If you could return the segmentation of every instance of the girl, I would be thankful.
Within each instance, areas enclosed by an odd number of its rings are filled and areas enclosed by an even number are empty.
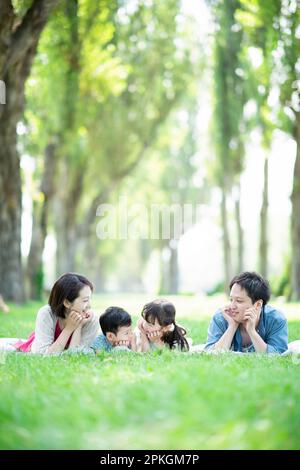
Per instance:
[[[41,308],[37,315],[35,330],[27,340],[16,340],[11,339],[6,342],[5,350],[18,350],[24,352],[29,352],[45,354],[60,353],[66,349],[81,350],[90,346],[96,337],[98,332],[98,320],[90,309],[90,300],[93,289],[93,284],[83,276],[73,273],[66,273],[59,278],[55,283],[51,291],[48,304]],[[5,340],[1,340],[2,346]]]
[[[179,348],[181,350],[189,350],[189,345],[187,339],[185,338],[186,330],[177,324],[175,322],[175,306],[170,302],[163,299],[157,299],[143,306],[142,315],[142,319],[139,320],[136,331],[136,335],[138,351],[145,352],[152,348],[161,348],[166,345],[171,349]]]

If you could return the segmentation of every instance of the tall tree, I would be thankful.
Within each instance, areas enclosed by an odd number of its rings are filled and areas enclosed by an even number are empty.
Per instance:
[[[17,2],[18,8],[14,8],[12,0],[2,0],[0,4],[0,78],[6,84],[6,104],[0,104],[0,198],[1,202],[0,209],[0,282],[3,295],[8,299],[19,301],[23,300],[24,296],[21,255],[21,213],[22,209],[21,198],[22,193],[20,167],[20,160],[17,149],[17,125],[22,117],[24,109],[24,90],[41,33],[48,19],[51,11],[59,0],[34,0],[27,10],[28,2]]]
[[[243,167],[244,153],[244,144],[242,135],[243,109],[245,101],[243,81],[240,58],[242,38],[243,32],[236,21],[235,14],[241,4],[238,0],[231,0],[224,2],[214,0],[210,2],[216,26],[214,52],[214,100],[213,127],[212,132],[214,146],[216,150],[215,173],[215,178],[221,190],[221,205],[220,209],[221,217],[224,264],[224,281],[227,286],[234,271],[233,264],[232,247],[228,216],[228,198],[235,185],[239,191],[239,178]],[[240,218],[239,197],[236,198],[236,224],[237,222],[239,267],[243,264],[242,256],[244,251],[243,244],[243,236]]]
[[[272,89],[272,74],[274,66],[272,55],[278,41],[278,30],[274,29],[274,19],[279,17],[280,11],[280,2],[276,1],[269,5],[250,2],[247,0],[241,0],[241,9],[237,11],[236,16],[242,25],[245,32],[244,39],[244,48],[246,56],[251,48],[255,48],[261,55],[261,62],[248,68],[248,78],[247,82],[249,98],[256,101],[257,107],[257,112],[250,125],[253,127],[258,126],[261,132],[261,143],[264,154],[263,185],[262,203],[260,213],[259,243],[258,256],[258,267],[259,271],[264,277],[268,277],[269,251],[269,236],[268,215],[269,197],[268,193],[269,183],[269,156],[271,148],[272,139],[272,135],[274,128],[274,119],[272,119],[272,110],[269,104],[269,100]]]
[[[269,4],[261,0],[242,0],[246,15],[245,19],[259,37],[265,38],[264,44],[264,57],[269,63],[269,78],[271,85],[280,91],[280,102],[276,125],[291,136],[296,141],[296,154],[293,183],[293,188],[291,198],[292,205],[291,226],[291,244],[292,248],[291,258],[292,262],[291,277],[292,297],[296,300],[300,300],[300,176],[300,108],[299,71],[300,42],[299,37],[300,8],[298,1],[286,0],[274,0]]]

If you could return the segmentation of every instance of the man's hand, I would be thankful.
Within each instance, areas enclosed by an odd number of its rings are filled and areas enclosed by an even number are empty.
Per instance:
[[[227,305],[221,308],[221,312],[226,321],[228,322],[229,326],[233,327],[237,329],[239,325],[239,323],[233,319],[233,313],[230,305]]]
[[[246,310],[244,314],[244,323],[246,330],[249,334],[255,331],[260,315],[260,308],[251,307]]]

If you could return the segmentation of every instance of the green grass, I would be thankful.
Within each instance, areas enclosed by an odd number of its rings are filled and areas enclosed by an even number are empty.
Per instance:
[[[189,354],[165,351],[156,351],[142,355],[121,353],[117,355],[103,354],[97,357],[68,355],[49,357],[26,355],[20,353],[0,355],[0,449],[263,449],[300,449],[300,365],[290,357],[279,357],[252,355],[213,355]],[[204,298],[183,297],[173,299],[177,307],[179,323],[185,326],[195,343],[205,341],[209,317],[220,302],[220,298]],[[35,314],[40,304],[32,302],[21,307],[11,306],[11,315],[0,317],[0,336],[26,337],[34,327]],[[102,296],[95,299],[95,310],[100,312],[107,306],[112,304],[121,305],[137,316],[143,304],[149,299],[144,296]],[[289,316],[290,340],[300,338],[299,305],[295,304],[283,309]]]

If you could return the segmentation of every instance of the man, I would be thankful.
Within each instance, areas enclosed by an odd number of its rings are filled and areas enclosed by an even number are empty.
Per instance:
[[[230,304],[225,306],[216,312],[211,321],[208,331],[208,335],[205,350],[224,351],[254,352],[261,353],[282,353],[288,349],[288,341],[287,322],[282,313],[267,304],[270,298],[270,289],[268,281],[264,279],[258,274],[254,272],[244,272],[239,275],[234,277],[230,283]]]

